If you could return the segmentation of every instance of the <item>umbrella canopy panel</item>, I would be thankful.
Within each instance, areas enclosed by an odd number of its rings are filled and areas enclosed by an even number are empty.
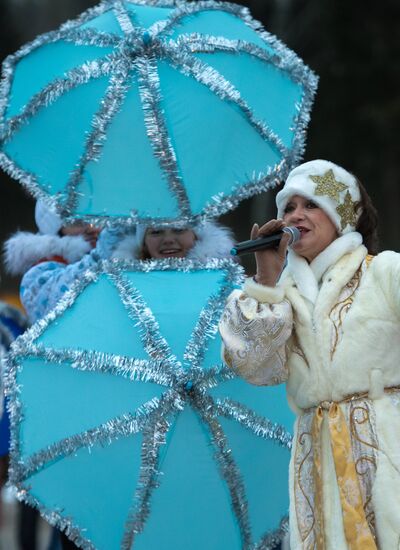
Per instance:
[[[109,216],[124,222],[155,220],[160,222],[193,221],[203,216],[216,216],[236,206],[238,202],[277,183],[302,155],[304,137],[317,79],[297,56],[255,22],[245,8],[225,2],[208,1],[196,3],[114,0],[104,2],[54,32],[39,37],[4,62],[1,107],[0,164],[28,187],[35,196],[45,198],[66,218],[78,217],[101,223]]]
[[[241,280],[241,268],[227,260],[213,260],[205,265],[183,260],[165,260],[156,262],[103,263],[87,273],[44,320],[39,322],[13,344],[6,376],[12,427],[11,479],[20,497],[38,508],[47,520],[66,530],[68,536],[84,548],[149,550],[164,548],[204,550],[255,548],[267,550],[280,540],[288,507],[287,478],[293,417],[287,407],[284,387],[262,389],[248,385],[221,364],[218,322],[226,297]],[[110,317],[113,321],[113,331],[109,330]]]

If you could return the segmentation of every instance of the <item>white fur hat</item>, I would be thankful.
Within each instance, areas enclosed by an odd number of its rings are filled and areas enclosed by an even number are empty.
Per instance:
[[[63,224],[61,219],[55,211],[51,209],[48,205],[41,200],[37,200],[35,208],[35,221],[40,233],[46,235],[57,235]]]
[[[302,164],[291,171],[282,190],[277,194],[276,201],[279,218],[283,217],[286,205],[292,196],[299,195],[311,200],[324,210],[337,227],[339,234],[344,234],[355,230],[360,213],[356,206],[361,197],[356,178],[349,172],[332,162],[324,160],[314,160]]]

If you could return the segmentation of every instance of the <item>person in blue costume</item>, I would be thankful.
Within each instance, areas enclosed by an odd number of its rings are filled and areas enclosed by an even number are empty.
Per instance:
[[[86,266],[84,257],[95,247],[99,230],[91,225],[77,222],[68,226],[63,226],[62,219],[41,201],[38,201],[35,208],[35,218],[39,233],[19,232],[12,236],[5,244],[5,262],[7,270],[13,275],[22,275],[33,274],[32,278],[28,277],[29,291],[22,301],[29,321],[32,324],[44,316],[57,303],[57,296],[53,296],[51,286],[44,284],[47,279],[45,274],[52,274],[57,276],[58,268],[74,265],[82,260]],[[20,502],[18,521],[18,541],[22,550],[37,550],[37,532],[39,512]],[[57,550],[60,546],[60,537],[58,531],[53,530],[48,550]],[[63,548],[77,548],[61,533],[61,544]],[[21,296],[24,294],[25,282],[20,287]],[[77,269],[77,277],[82,270]],[[8,432],[9,439],[9,424],[7,424]]]
[[[64,284],[68,287],[93,261],[89,254],[96,244],[99,230],[89,224],[76,223],[65,227],[60,217],[41,201],[37,201],[35,212],[35,218],[39,233],[18,232],[6,241],[4,248],[4,257],[6,268],[11,275],[23,276],[20,288],[21,300],[30,322],[33,323],[50,311],[58,301],[59,293],[53,293],[60,273],[65,273],[64,267],[74,266],[70,279],[66,277],[60,277],[60,289],[64,289]],[[45,284],[48,280],[52,282],[51,286]]]

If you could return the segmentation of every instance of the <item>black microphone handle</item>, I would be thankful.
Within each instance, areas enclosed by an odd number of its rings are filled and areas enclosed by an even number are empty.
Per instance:
[[[255,252],[255,251],[273,247],[278,245],[284,233],[290,233],[291,237],[289,244],[290,245],[299,240],[300,236],[300,232],[297,228],[289,227],[291,228],[286,227],[278,232],[267,236],[255,239],[244,241],[236,244],[231,250],[231,255],[237,255],[251,253]]]
[[[252,240],[243,241],[239,243],[237,243],[231,251],[231,254],[236,255],[248,253],[267,248],[271,248],[275,245],[279,245],[281,238],[282,234],[274,234],[262,237]]]

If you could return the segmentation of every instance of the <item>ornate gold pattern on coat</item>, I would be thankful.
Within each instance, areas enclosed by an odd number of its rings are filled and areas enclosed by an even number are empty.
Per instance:
[[[331,359],[332,359],[338,344],[342,337],[343,333],[342,327],[344,319],[354,301],[355,295],[359,287],[363,273],[370,264],[373,258],[373,255],[367,255],[365,260],[349,282],[345,286],[342,290],[338,301],[329,313],[329,318],[333,324],[333,328],[331,344]]]
[[[308,359],[307,361],[307,359],[302,348],[301,348],[297,334],[295,327],[293,327],[292,337],[291,338],[290,351],[300,356],[309,367]]]
[[[375,478],[377,463],[378,440],[374,429],[375,423],[375,416],[373,408],[369,400],[358,400],[351,402],[347,410],[349,417],[348,419],[351,433],[353,452],[355,459],[356,472],[359,480],[362,494],[364,511],[371,531],[375,537],[375,516],[372,505],[372,488]]]
[[[343,334],[342,326],[345,316],[353,303],[355,294],[360,284],[361,278],[361,267],[360,267],[350,281],[343,288],[338,301],[330,312],[329,317],[333,324],[332,340],[331,345],[331,359],[332,359],[338,344]]]
[[[285,345],[292,330],[292,314],[290,304],[286,301],[279,304],[261,304],[252,298],[243,294],[228,302],[220,322],[220,331],[224,344],[224,360],[236,373],[254,383],[262,385],[275,385],[286,381],[288,377],[288,371]],[[265,369],[260,369],[260,364],[265,364]]]
[[[323,419],[323,411],[321,407],[318,407],[313,415],[312,424],[313,452],[314,453],[313,460],[314,495],[315,501],[316,527],[316,548],[319,550],[323,550],[325,547],[323,507],[323,492],[322,469],[322,457],[321,434],[321,430]]]
[[[373,403],[365,393],[347,397],[341,403],[324,402],[319,406],[307,410],[299,417],[297,427],[297,437],[294,448],[294,494],[297,523],[304,550],[320,550],[325,548],[323,518],[317,511],[323,509],[321,503],[324,489],[321,478],[321,438],[322,420],[326,416],[342,507],[346,539],[350,549],[376,549],[375,519],[371,499],[376,470],[379,445],[375,427],[376,423]],[[385,392],[400,405],[400,388],[386,388]]]
[[[356,222],[357,217],[356,216],[356,210],[355,206],[356,204],[352,199],[348,190],[345,195],[343,203],[339,205],[336,209],[340,217],[341,224],[341,228],[343,231],[348,224],[354,226]]]
[[[297,518],[297,523],[304,549],[312,549],[316,548],[316,542],[319,538],[320,525],[317,521],[315,506],[314,473],[314,457],[313,436],[311,432],[312,426],[313,411],[309,411],[299,417],[297,430],[298,436],[295,443],[294,466],[294,489],[295,507]]]
[[[315,175],[311,175],[310,178],[314,183],[318,183],[315,189],[315,195],[325,195],[331,198],[337,202],[339,202],[339,193],[347,189],[348,187],[347,185],[341,182],[336,180],[332,169],[330,169],[321,176]]]

